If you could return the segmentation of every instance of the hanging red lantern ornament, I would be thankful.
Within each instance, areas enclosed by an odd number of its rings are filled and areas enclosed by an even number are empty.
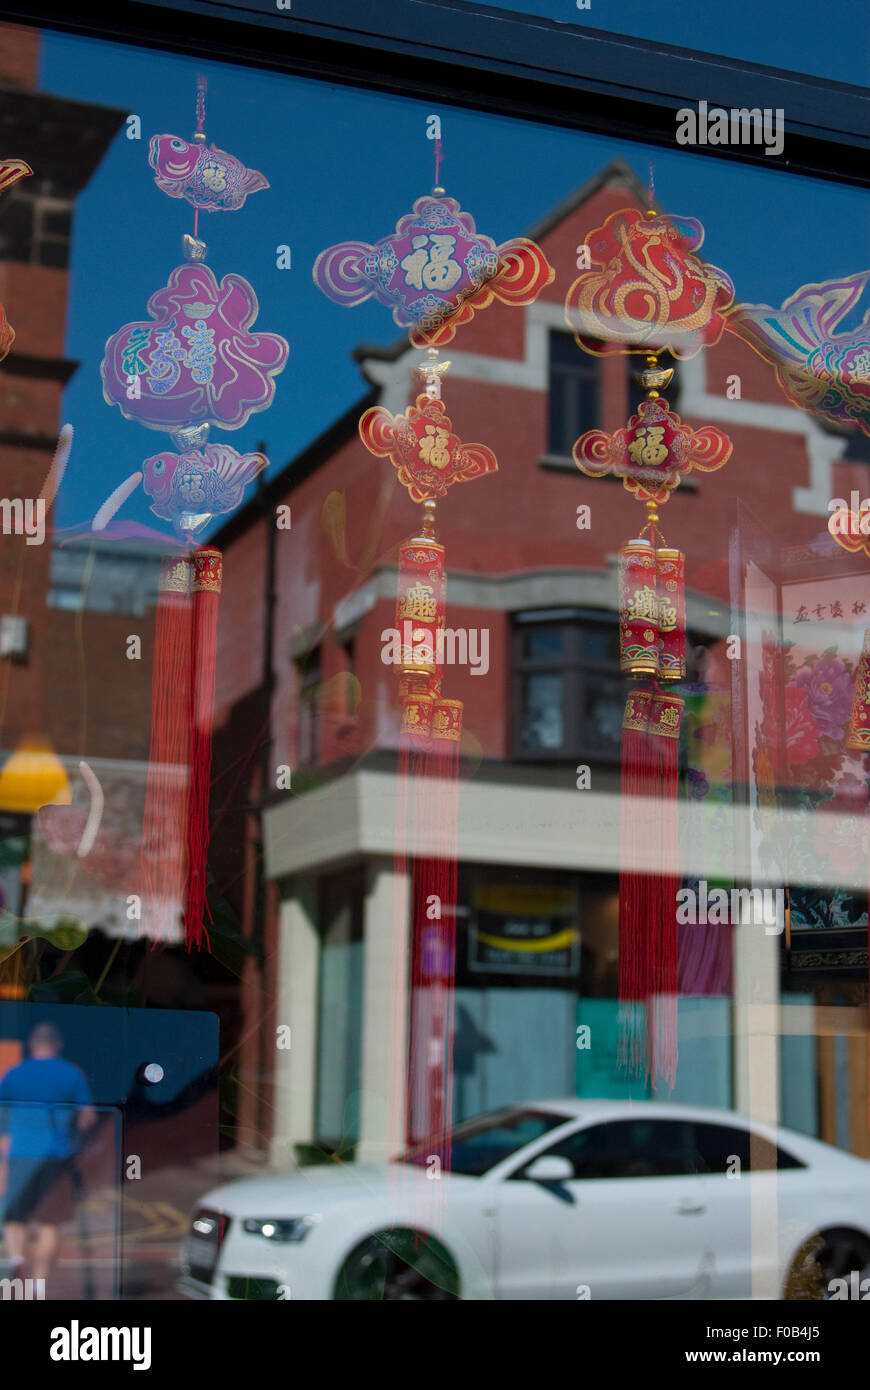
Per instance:
[[[411,861],[412,961],[413,1002],[409,1044],[408,1137],[412,1142],[431,1138],[440,1162],[449,1167],[448,1131],[452,1121],[452,1010],[457,891],[456,840],[458,758],[462,729],[463,704],[442,694],[446,617],[445,548],[436,536],[435,504],[454,485],[497,472],[496,457],[487,446],[460,442],[441,398],[441,378],[451,364],[438,362],[438,349],[430,349],[427,362],[420,370],[426,389],[403,414],[395,416],[379,406],[366,411],[359,421],[359,434],[367,449],[377,457],[388,457],[412,500],[423,504],[423,518],[418,533],[399,545],[393,668],[397,676],[400,707],[399,783],[410,780],[414,789],[409,805],[401,793],[396,867],[404,876]]]
[[[441,399],[441,378],[451,364],[439,361],[438,349],[490,304],[529,305],[556,274],[539,246],[523,237],[499,245],[477,230],[473,219],[439,183],[443,153],[439,118],[427,118],[427,134],[435,143],[435,187],[398,221],[395,231],[374,243],[346,241],[321,252],[313,267],[314,282],[335,302],[352,307],[373,297],[392,310],[394,322],[409,330],[410,345],[430,349],[421,373],[426,390],[397,416],[378,406],[366,412],[358,424],[363,445],[375,456],[390,459],[399,480],[424,513],[418,533],[400,545],[393,668],[397,676],[400,719],[397,777],[396,883],[405,884],[410,867],[410,932],[407,906],[400,890],[396,890],[394,973],[396,988],[404,993],[406,943],[410,938],[412,991],[408,1018],[407,1077],[389,1099],[394,1115],[404,1114],[405,1137],[414,1143],[425,1136],[442,1166],[450,1166],[449,1134],[452,1123],[452,1022],[456,919],[458,751],[462,734],[462,704],[442,694],[446,613],[445,551],[435,532],[435,505],[454,485],[497,471],[495,456],[485,445],[462,443]],[[431,1197],[437,1208],[441,1185],[434,1182]]]
[[[585,238],[594,268],[584,271],[567,292],[566,318],[581,349],[594,354],[647,352],[646,368],[637,376],[647,395],[625,427],[610,435],[596,428],[576,440],[572,454],[579,469],[590,477],[619,476],[625,489],[646,506],[647,518],[637,537],[621,547],[618,556],[620,663],[623,674],[644,684],[629,693],[624,712],[621,758],[620,905],[619,944],[620,1061],[628,1070],[673,1087],[677,1065],[678,754],[683,698],[665,685],[683,679],[686,673],[684,555],[669,546],[659,527],[658,509],[689,472],[719,470],[731,456],[731,441],[713,425],[694,429],[682,421],[659,393],[672,379],[673,369],[659,366],[659,353],[667,349],[676,357],[689,357],[721,337],[724,311],[733,300],[733,287],[724,273],[701,262],[694,253],[703,241],[703,227],[693,219],[665,217],[651,210],[621,209]]]
[[[191,144],[171,135],[152,137],[149,158],[157,186],[170,197],[186,199],[194,208],[194,232],[183,237],[184,260],[147,302],[149,319],[126,324],[108,339],[101,367],[104,399],[147,428],[168,433],[176,450],[154,453],[101,510],[93,528],[103,530],[117,506],[142,482],[154,515],[172,523],[178,538],[161,569],[156,619],[152,687],[152,724],[141,854],[144,925],[153,938],[172,938],[182,915],[187,946],[208,945],[206,884],[218,601],[223,581],[220,551],[196,540],[210,521],[237,508],[247,486],[269,463],[261,453],[241,454],[227,444],[208,442],[211,425],[235,431],[273,403],[276,376],[285,367],[290,349],[283,336],[254,330],[259,307],[254,289],[241,275],[229,274],[219,281],[204,263],[208,247],[199,237],[199,213],[241,209],[248,194],[269,186],[264,177],[224,151],[205,145],[205,79],[197,80],[196,127]]]

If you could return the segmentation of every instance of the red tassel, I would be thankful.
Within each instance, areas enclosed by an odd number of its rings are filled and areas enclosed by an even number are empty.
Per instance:
[[[186,844],[188,801],[188,767],[190,756],[190,725],[189,721],[191,636],[191,563],[188,555],[168,557],[161,567],[154,639],[152,681],[152,719],[141,854],[141,867],[146,922],[154,939],[171,940],[179,926],[183,908],[186,867]]]
[[[652,967],[650,950],[649,913],[656,878],[648,866],[650,851],[657,834],[655,819],[653,748],[648,732],[652,692],[640,688],[629,693],[624,711],[621,756],[618,990],[620,1003],[620,1064],[634,1074],[644,1072],[646,1058],[644,1012],[650,988]]]
[[[437,891],[442,912],[431,938],[434,1003],[432,1022],[432,1054],[440,1068],[440,1078],[436,1078],[430,1105],[430,1132],[437,1136],[442,1168],[449,1172],[452,1158],[454,991],[458,886],[458,797],[459,751],[462,728],[462,703],[456,700],[438,699],[433,710],[433,751],[437,783],[437,804],[436,817],[441,840]]]
[[[678,889],[678,754],[682,698],[659,691],[635,690],[628,696],[623,723],[621,802],[620,924],[619,933],[620,1064],[634,1075],[646,1075],[655,1089],[661,1077],[671,1089],[676,1080],[678,960],[676,897]]]
[[[193,620],[191,657],[192,667],[189,714],[191,738],[191,781],[187,843],[188,853],[185,925],[185,940],[188,947],[201,946],[203,937],[209,946],[204,920],[207,909],[206,875],[209,834],[209,817],[218,607],[222,580],[222,559],[220,550],[203,546],[192,553]]]
[[[654,1089],[660,1074],[670,1089],[675,1085],[678,1059],[678,938],[676,917],[677,895],[680,886],[678,848],[678,814],[679,732],[684,702],[681,697],[659,691],[654,693],[650,709],[650,736],[656,748],[658,784],[660,870],[655,901],[653,944],[658,967],[650,992],[655,1001],[652,1017],[648,1017],[648,1051],[650,1076]]]

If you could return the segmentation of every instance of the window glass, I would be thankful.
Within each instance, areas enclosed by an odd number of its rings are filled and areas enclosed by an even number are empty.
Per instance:
[[[545,662],[559,659],[563,654],[565,633],[563,629],[556,627],[543,627],[524,633],[524,654],[526,659],[531,662]]]
[[[549,337],[550,365],[549,427],[548,450],[551,455],[570,456],[574,442],[582,432],[599,422],[600,364],[598,359],[580,355],[576,352],[573,337],[565,332],[552,332]]]
[[[366,8],[343,0],[342,72],[296,51],[295,33],[324,24],[310,0],[270,13],[289,33],[258,66],[250,29],[216,49],[209,19],[186,51],[118,29],[118,42],[0,22],[0,976],[0,1087],[85,1077],[99,1125],[81,1127],[82,1201],[59,1232],[57,1276],[114,1288],[122,1259],[142,1297],[173,1299],[184,1214],[223,1212],[194,1265],[194,1296],[235,1297],[270,1259],[269,1289],[291,1268],[294,1298],[337,1287],[314,1217],[347,1234],[339,1184],[361,1177],[392,1217],[396,1181],[421,1187],[420,1211],[446,1239],[456,1210],[433,1170],[480,1175],[561,1125],[572,1103],[607,1102],[564,1146],[581,1179],[794,1170],[801,1134],[870,1160],[867,1108],[868,801],[870,553],[864,526],[844,545],[832,512],[870,510],[867,315],[870,238],[862,149],[819,140],[815,178],[792,173],[790,111],[782,154],[690,150],[643,125],[631,92],[662,100],[663,66],[632,41],[605,45],[624,64],[587,131],[563,125],[565,87],[535,61],[542,30],[566,43],[577,24],[688,46],[685,68],[709,48],[752,101],[759,63],[853,77],[867,62],[866,15],[798,7],[737,9],[544,0],[512,4],[553,123],[519,115],[510,81],[466,68],[462,104],[450,105],[449,47],[435,75],[407,52],[367,50],[363,30],[399,0]],[[555,1289],[552,1233],[504,1224],[496,1253],[488,1228],[473,1252],[487,1298]],[[222,296],[257,335],[239,359],[249,419],[199,420]],[[623,354],[631,303],[696,318],[706,287],[730,305],[697,352]],[[505,26],[505,12],[422,0],[409,8],[435,42]],[[395,301],[463,274],[485,278],[430,350],[431,298]],[[176,420],[134,418],[146,350],[156,408],[182,361],[194,384]],[[802,77],[786,89],[844,135],[859,98]],[[390,251],[413,208],[439,187],[463,210],[456,238],[428,225]],[[641,532],[659,553],[649,582],[621,593],[620,555]],[[612,1292],[635,1297],[631,1274],[664,1266],[633,1231]],[[711,1295],[735,1293],[723,1232],[711,1236]],[[565,310],[591,248],[599,253],[570,332]],[[703,1121],[668,1119],[646,1101],[671,1094]],[[676,247],[686,241],[708,271],[685,279]],[[843,1219],[862,1221],[862,1194],[844,1183]],[[658,421],[628,439],[629,417],[647,402]],[[782,1148],[752,1146],[755,1125],[776,1126]],[[745,1030],[760,1006],[777,1024],[774,1036]],[[541,1238],[540,1268],[521,1270],[526,1242]],[[514,1186],[510,1200],[569,1206]],[[665,1184],[649,1215],[671,1221]],[[185,279],[192,302],[157,298]],[[247,1185],[265,1177],[273,1213]],[[816,1193],[799,1216],[827,1219]],[[526,300],[520,265],[540,275]],[[388,1166],[402,1152],[423,1175]]]
[[[574,1177],[581,1180],[678,1176],[691,1171],[689,1167],[691,1137],[689,1124],[681,1121],[636,1119],[609,1122],[584,1128],[560,1140],[545,1152],[550,1155],[568,1158],[574,1164]]]
[[[694,1140],[693,1171],[703,1174],[734,1174],[743,1171],[764,1171],[804,1167],[801,1162],[785,1150],[758,1135],[751,1136],[749,1131],[719,1124],[696,1122],[693,1126]]]
[[[451,1137],[451,1170],[469,1176],[480,1176],[519,1150],[565,1122],[566,1116],[540,1110],[505,1109],[456,1126]],[[431,1143],[423,1148],[409,1152],[402,1161],[420,1166],[425,1166]]]
[[[560,750],[565,742],[564,718],[564,678],[557,674],[537,674],[526,677],[524,683],[524,699],[520,738],[524,746],[530,750]]]
[[[556,626],[543,621],[536,627],[534,613],[516,615],[517,695],[517,748],[530,754],[611,758],[618,754],[621,725],[620,684],[618,676],[619,642],[617,623],[605,616],[575,617]],[[534,668],[546,665],[557,669],[544,672]]]

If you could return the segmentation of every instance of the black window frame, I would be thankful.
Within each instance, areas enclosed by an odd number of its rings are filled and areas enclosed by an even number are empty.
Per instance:
[[[612,631],[618,644],[618,621],[616,613],[605,609],[566,609],[520,610],[512,615],[511,709],[511,760],[526,763],[562,764],[577,761],[600,767],[616,767],[619,763],[619,742],[618,737],[611,753],[603,752],[582,741],[584,697],[589,678],[598,675],[618,682],[620,676],[618,658],[609,662],[585,658],[583,651],[583,635],[593,629]],[[521,734],[524,680],[528,675],[553,673],[564,675],[563,714],[564,742],[558,749],[526,748],[521,744]],[[559,659],[535,661],[523,656],[523,638],[531,630],[563,628],[570,634],[567,647]]]
[[[107,10],[101,0],[80,0],[72,13],[58,0],[37,0],[26,6],[19,0],[0,9],[0,17],[13,22],[188,53],[207,60],[247,64],[471,108],[684,151],[686,157],[718,158],[870,188],[870,136],[870,93],[864,88],[658,42],[654,34],[640,38],[455,0],[368,0],[364,9],[354,0],[292,0],[292,8],[280,10],[268,0],[133,0],[124,9]],[[783,109],[786,146],[780,156],[769,157],[762,146],[676,146],[676,112],[704,96],[712,106]]]

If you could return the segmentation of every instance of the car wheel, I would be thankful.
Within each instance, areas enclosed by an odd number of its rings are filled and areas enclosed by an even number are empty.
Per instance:
[[[783,1299],[798,1301],[831,1299],[830,1284],[835,1279],[844,1279],[848,1282],[852,1271],[857,1271],[859,1279],[870,1264],[870,1239],[858,1232],[847,1228],[836,1228],[817,1233],[806,1241],[794,1259],[784,1288]]]
[[[453,1261],[443,1245],[431,1236],[411,1230],[380,1231],[369,1237],[353,1250],[344,1263],[337,1278],[334,1295],[335,1300],[388,1300],[392,1301],[455,1300],[458,1296],[458,1275]]]

